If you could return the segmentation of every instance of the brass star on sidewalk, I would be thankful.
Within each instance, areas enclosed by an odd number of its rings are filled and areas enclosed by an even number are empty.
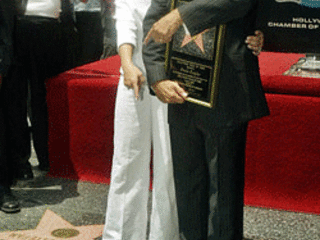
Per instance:
[[[36,229],[32,230],[25,230],[5,232],[0,233],[0,240],[55,240],[59,239],[82,240],[92,240],[102,235],[103,225],[74,226],[50,210],[46,210]]]
[[[187,33],[186,34],[182,42],[181,47],[183,47],[189,43],[193,41],[195,42],[195,43],[203,53],[205,53],[205,49],[204,48],[202,35],[209,30],[204,30],[204,31],[198,34],[193,37],[191,37],[191,35]]]

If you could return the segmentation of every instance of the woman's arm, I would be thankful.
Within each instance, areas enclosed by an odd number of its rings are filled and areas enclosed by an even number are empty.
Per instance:
[[[124,84],[129,88],[133,88],[136,99],[140,98],[139,97],[139,91],[145,79],[140,69],[134,65],[133,60],[132,62],[133,51],[137,46],[137,31],[136,20],[133,13],[132,4],[131,0],[115,0],[115,14],[117,37],[117,43],[118,47],[119,55],[121,59],[121,64],[124,75]]]
[[[121,63],[124,74],[124,84],[129,88],[133,88],[135,95],[136,99],[140,98],[139,97],[139,92],[142,85],[145,81],[145,78],[143,74],[140,69],[135,66],[132,60],[133,46],[130,44],[125,43],[127,44],[122,44],[119,48],[119,55],[121,59]]]

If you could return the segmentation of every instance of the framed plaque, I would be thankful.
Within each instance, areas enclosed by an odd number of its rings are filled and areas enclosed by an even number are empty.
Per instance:
[[[166,69],[170,79],[178,82],[188,93],[187,101],[195,103],[206,107],[213,108],[217,94],[221,61],[224,42],[225,30],[225,25],[220,25],[206,30],[192,37],[184,24],[178,30],[173,37],[172,41],[167,44],[166,55]],[[192,0],[172,0],[171,5],[173,9]]]

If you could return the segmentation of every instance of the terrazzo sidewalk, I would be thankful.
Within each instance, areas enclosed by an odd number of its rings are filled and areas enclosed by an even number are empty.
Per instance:
[[[96,184],[85,182],[80,182],[64,179],[49,178],[42,176],[35,170],[35,179],[28,183],[23,183],[19,182],[13,189],[14,196],[17,196],[21,204],[22,210],[16,214],[6,214],[0,211],[0,240],[27,240],[31,239],[42,240],[67,239],[78,240],[100,240],[104,222],[109,186],[104,184]],[[320,240],[320,216],[316,215],[257,208],[245,207],[244,225],[245,237],[250,240]],[[33,165],[38,164],[34,155],[31,160]],[[161,240],[171,240],[169,239],[158,239]]]

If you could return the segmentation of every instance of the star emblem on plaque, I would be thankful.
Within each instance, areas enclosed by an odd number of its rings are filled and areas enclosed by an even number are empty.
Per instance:
[[[220,25],[206,30],[192,37],[184,23],[174,35],[172,41],[167,44],[166,57],[166,68],[170,79],[177,81],[187,91],[189,96],[186,100],[206,107],[213,108],[217,94],[219,76],[225,32],[225,25]],[[172,9],[191,0],[172,0],[171,4]]]
[[[101,236],[103,229],[103,225],[76,226],[74,226],[50,210],[46,210],[44,214],[36,228],[31,230],[20,230],[16,231],[4,232],[0,233],[0,240],[60,240],[64,239],[77,240],[92,240],[97,238]]]
[[[205,48],[204,50],[203,35],[209,30],[206,30],[197,35],[193,37],[191,35],[187,29],[185,25],[183,25],[184,31],[185,29],[185,34],[184,39],[183,39],[180,47],[182,48],[186,46],[188,44],[194,42],[194,45],[195,43],[204,55],[206,52]]]

